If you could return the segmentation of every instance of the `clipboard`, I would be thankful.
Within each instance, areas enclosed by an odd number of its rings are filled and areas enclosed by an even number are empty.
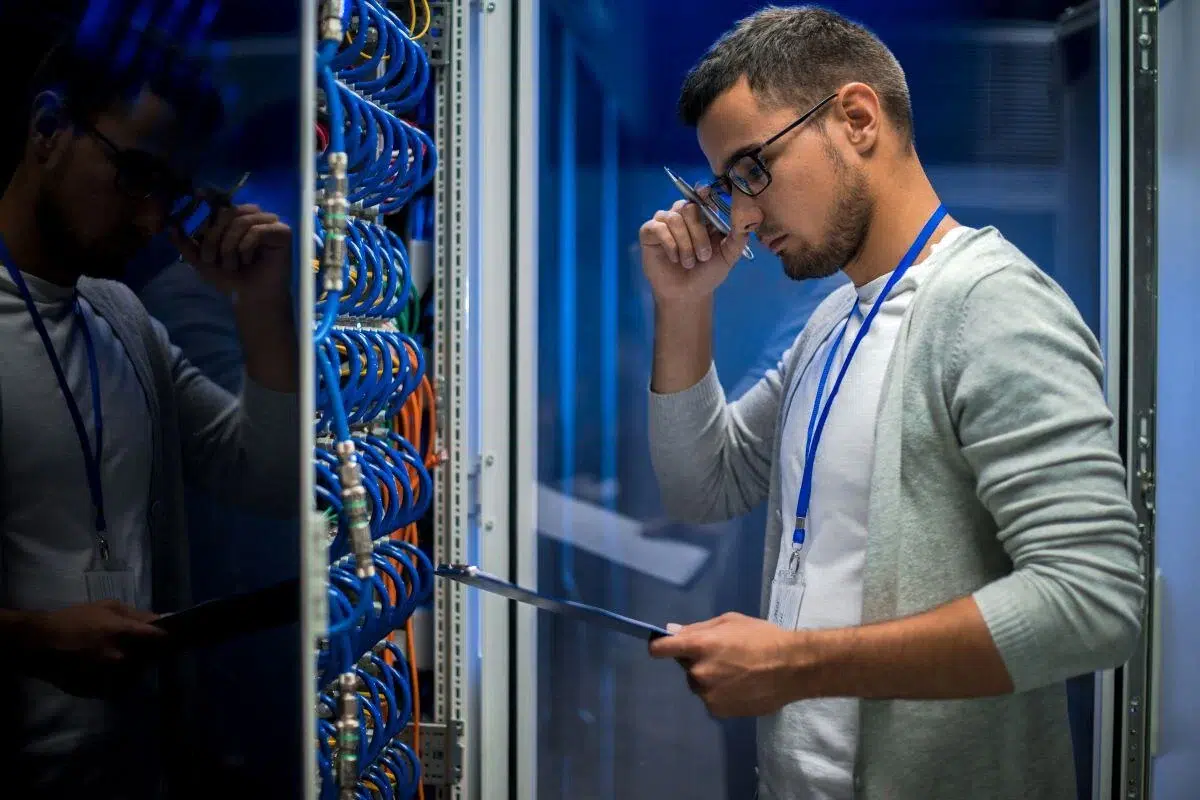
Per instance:
[[[165,631],[168,635],[165,645],[166,650],[183,651],[215,645],[247,635],[299,622],[300,610],[299,578],[294,578],[260,589],[204,602],[181,611],[162,615],[151,623]]]
[[[443,564],[436,567],[435,574],[486,591],[554,613],[596,625],[643,640],[648,641],[671,635],[665,628],[630,618],[599,607],[564,599],[554,598],[509,582],[481,570],[476,566],[461,564]]]

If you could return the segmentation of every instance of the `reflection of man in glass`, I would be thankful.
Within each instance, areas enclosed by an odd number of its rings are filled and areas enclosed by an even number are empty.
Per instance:
[[[1074,780],[1064,683],[1070,677],[1123,663],[1137,639],[1142,592],[1137,535],[1103,393],[1099,347],[1065,293],[993,228],[966,229],[946,214],[916,155],[907,83],[891,52],[869,32],[828,11],[808,7],[760,11],[720,40],[686,79],[680,105],[717,177],[702,193],[731,216],[731,235],[714,234],[695,205],[679,203],[642,227],[643,267],[657,300],[650,426],[652,451],[666,505],[676,515],[699,520],[728,518],[769,500],[761,620],[733,614],[685,627],[651,645],[653,655],[680,659],[691,686],[717,716],[759,716],[759,792],[765,798],[921,797],[1072,797]],[[787,275],[799,280],[845,273],[852,281],[823,302],[775,369],[735,403],[727,403],[712,367],[712,298],[753,232],[780,257]]]
[[[177,706],[180,675],[173,669],[143,670],[170,643],[152,623],[158,613],[183,609],[190,602],[182,485],[185,476],[237,500],[293,514],[298,466],[297,352],[290,300],[292,236],[288,227],[256,207],[219,204],[193,237],[178,226],[197,195],[188,178],[186,153],[212,133],[221,115],[213,96],[172,97],[177,86],[109,81],[104,67],[59,48],[37,74],[22,157],[0,201],[0,320],[6,342],[0,361],[3,479],[0,488],[0,634],[4,789],[14,797],[156,797],[159,755],[187,760],[178,738],[187,731]],[[247,371],[239,398],[200,375],[182,356],[129,290],[113,280],[137,251],[164,229],[170,232],[184,257],[219,288],[233,294]]]

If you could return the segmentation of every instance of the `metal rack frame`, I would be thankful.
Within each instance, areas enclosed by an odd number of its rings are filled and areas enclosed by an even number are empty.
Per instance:
[[[440,4],[445,24],[440,50],[446,60],[437,93],[437,128],[443,161],[435,186],[439,216],[435,253],[437,333],[435,337],[440,447],[448,457],[440,472],[434,546],[438,561],[474,561],[489,572],[534,586],[534,560],[524,557],[535,534],[535,422],[536,336],[536,77],[537,3],[453,1]],[[461,781],[443,787],[439,797],[493,800],[535,796],[536,677],[527,667],[536,664],[535,612],[495,596],[466,595],[460,583],[442,582],[435,597],[435,648],[439,669],[435,682],[436,723],[461,722],[464,731]]]
[[[432,363],[438,412],[435,448],[447,458],[435,475],[434,554],[436,562],[466,561],[473,524],[471,499],[474,478],[469,447],[472,352],[468,319],[473,223],[470,217],[471,175],[469,108],[471,87],[469,35],[472,0],[435,0],[430,3],[437,33],[427,47],[435,71],[435,138],[441,158],[434,185],[437,222],[434,247],[434,282],[436,313]],[[452,581],[438,582],[434,600],[434,721],[422,725],[423,759],[430,767],[426,781],[437,786],[436,797],[451,800],[477,796],[477,770],[470,758],[477,741],[469,684],[468,646],[474,626],[462,587]],[[327,627],[326,584],[328,529],[323,516],[313,512],[314,475],[306,460],[299,476],[302,500],[301,611],[302,652],[313,652]],[[315,70],[316,14],[303,14],[300,82],[301,124],[299,133],[301,153],[314,152]],[[304,775],[314,776],[304,784],[304,800],[316,800],[318,787],[315,749],[317,713],[310,690],[316,679],[313,658],[302,659],[300,704],[304,711],[301,761]],[[300,342],[301,418],[306,421],[299,432],[301,452],[311,452],[316,443],[310,421],[315,415],[315,356],[312,338],[305,335]],[[313,329],[316,297],[313,281],[299,281],[299,329]],[[299,264],[311,263],[314,255],[312,214],[301,214],[298,228]],[[315,201],[315,163],[307,157],[301,159],[302,208],[311,208]]]
[[[1120,0],[1100,0],[1098,12],[1100,46],[1101,126],[1101,205],[1104,213],[1101,249],[1101,299],[1103,304],[1101,316],[1101,343],[1104,348],[1105,374],[1105,393],[1115,419],[1121,419],[1123,377],[1121,336],[1122,324],[1121,304],[1122,286],[1120,172],[1122,136],[1120,122],[1121,94],[1120,27],[1113,22],[1119,15]],[[1115,699],[1120,670],[1111,669],[1096,673],[1092,762],[1093,774],[1093,800],[1109,800],[1113,784]]]
[[[515,170],[513,301],[514,326],[513,443],[513,570],[517,581],[526,586],[537,586],[537,480],[538,288],[540,139],[540,68],[541,0],[521,0],[517,7],[514,31],[513,78],[518,88],[513,106],[518,135],[513,149]],[[515,608],[513,663],[517,672],[512,696],[514,775],[510,777],[517,798],[537,797],[538,719],[538,677],[537,610],[528,606]]]
[[[474,54],[479,77],[476,100],[477,116],[472,119],[478,155],[477,178],[480,259],[476,265],[478,344],[479,456],[477,473],[480,523],[478,557],[480,565],[489,572],[514,580],[511,543],[513,532],[511,505],[513,452],[511,380],[515,364],[512,337],[515,325],[512,298],[513,141],[512,96],[517,89],[511,78],[513,1],[476,4]],[[506,800],[510,795],[510,726],[513,670],[510,656],[515,608],[505,597],[479,595],[479,646],[478,783],[475,799]]]
[[[1147,591],[1138,646],[1123,672],[1119,739],[1121,760],[1113,797],[1136,800],[1150,797],[1150,771],[1155,720],[1153,700],[1158,690],[1154,675],[1155,633],[1159,626],[1160,603],[1156,602],[1155,512],[1158,303],[1157,201],[1158,73],[1157,36],[1158,0],[1126,0],[1120,4],[1120,16],[1111,21],[1120,28],[1121,42],[1123,152],[1122,191],[1123,213],[1122,262],[1126,271],[1123,298],[1126,385],[1121,420],[1129,486],[1143,549],[1142,569]]]
[[[318,800],[318,768],[314,744],[317,740],[317,710],[312,690],[316,682],[316,661],[311,655],[316,650],[320,636],[327,628],[327,600],[325,590],[328,574],[327,525],[314,508],[315,480],[311,457],[315,447],[315,433],[311,421],[316,417],[316,385],[315,348],[311,332],[315,325],[315,281],[300,279],[298,292],[297,327],[303,334],[299,338],[300,429],[298,435],[301,458],[299,481],[301,504],[299,511],[300,547],[301,636],[300,695],[298,699],[303,713],[300,761],[302,768],[304,800]],[[315,205],[316,165],[310,154],[315,152],[316,68],[317,15],[315,9],[301,11],[300,34],[299,116],[300,188],[301,211],[297,220],[298,265],[311,264],[315,256],[315,222],[311,210]]]
[[[1154,715],[1156,642],[1160,608],[1155,595],[1156,581],[1154,531],[1155,417],[1157,398],[1157,0],[1102,0],[1099,5],[1101,48],[1103,136],[1102,194],[1105,213],[1103,250],[1104,302],[1103,336],[1106,362],[1106,392],[1119,429],[1119,441],[1143,549],[1142,571],[1147,588],[1142,634],[1132,658],[1123,668],[1101,672],[1097,681],[1093,759],[1093,800],[1142,800],[1150,796],[1150,759],[1153,754]]]
[[[435,133],[441,161],[435,179],[436,229],[434,247],[434,296],[435,300],[434,373],[438,410],[436,448],[446,458],[435,475],[434,556],[438,563],[467,561],[468,550],[470,497],[469,438],[470,431],[468,314],[470,231],[468,203],[469,152],[466,121],[470,84],[467,56],[468,10],[466,0],[438,4],[445,26],[441,31],[441,52],[445,60],[436,81]],[[438,581],[434,597],[434,723],[462,723],[462,745],[468,753],[477,735],[469,715],[467,648],[471,628],[463,586],[452,581]],[[458,800],[465,795],[461,774],[438,788],[437,797]],[[468,785],[473,775],[469,761],[465,768]]]

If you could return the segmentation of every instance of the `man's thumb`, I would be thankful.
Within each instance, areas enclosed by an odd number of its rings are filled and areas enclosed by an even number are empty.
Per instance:
[[[749,231],[735,228],[730,231],[723,239],[720,245],[723,257],[731,265],[736,264],[743,256],[743,252],[747,244],[749,236]]]
[[[147,624],[152,623],[159,618],[159,615],[152,612],[142,610],[123,604],[118,604],[111,609],[124,619]]]

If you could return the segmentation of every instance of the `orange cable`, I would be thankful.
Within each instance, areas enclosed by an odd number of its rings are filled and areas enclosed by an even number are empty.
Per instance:
[[[430,381],[426,375],[417,389],[408,399],[392,422],[392,429],[419,449],[426,423],[432,426],[436,418],[433,407],[435,398]],[[412,718],[414,754],[419,761],[421,757],[420,698],[419,675],[415,642],[414,624],[411,616],[404,625],[404,642],[409,664],[410,679],[414,701]],[[402,540],[414,546],[419,546],[419,529],[415,522],[391,533],[391,537]],[[410,466],[409,471],[415,500],[419,498],[422,487],[415,469]],[[432,453],[425,458],[427,469],[435,466],[438,460]],[[409,351],[411,368],[416,368],[416,352]],[[424,800],[424,782],[418,785],[418,799]],[[395,658],[390,651],[385,654],[386,662],[394,665]]]

